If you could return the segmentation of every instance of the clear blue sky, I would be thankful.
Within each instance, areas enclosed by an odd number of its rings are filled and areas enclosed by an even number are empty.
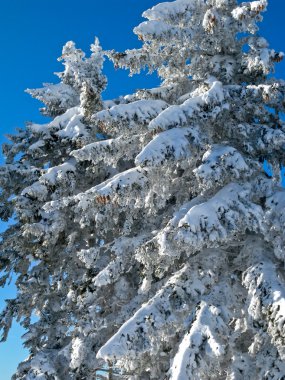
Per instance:
[[[154,0],[8,0],[0,0],[0,34],[1,54],[0,67],[1,99],[0,103],[1,115],[0,127],[1,127],[0,142],[4,141],[3,134],[12,132],[16,126],[22,127],[26,121],[44,122],[38,111],[39,103],[24,93],[24,89],[40,87],[42,82],[54,82],[58,79],[52,74],[56,71],[61,71],[61,64],[56,60],[61,54],[61,48],[67,40],[74,40],[79,47],[87,52],[96,34],[105,49],[115,49],[121,51],[127,48],[131,48],[141,46],[136,37],[132,32],[133,27],[142,21],[141,14],[144,10],[158,3]],[[261,27],[261,34],[267,38],[274,49],[285,51],[285,35],[284,26],[285,0],[269,0],[269,10]],[[148,87],[157,84],[157,78],[143,75],[129,78],[126,72],[113,70],[110,63],[106,62],[105,71],[108,76],[109,84],[104,97],[109,98],[132,92],[135,88]],[[7,343],[0,345],[0,380],[9,380],[16,369],[17,363],[27,356],[21,346],[20,338],[22,331],[16,324],[13,328]],[[0,307],[3,308],[3,299],[13,296],[13,288],[6,290],[0,290]],[[278,65],[276,76],[285,78],[285,62]]]

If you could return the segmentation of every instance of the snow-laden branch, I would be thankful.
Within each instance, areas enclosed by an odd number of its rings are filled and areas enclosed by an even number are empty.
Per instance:
[[[167,103],[161,100],[140,100],[130,103],[113,106],[108,110],[104,110],[93,115],[93,121],[99,124],[101,130],[108,134],[112,134],[112,135],[132,130],[133,133],[141,132],[142,130],[146,130],[146,126],[149,122],[163,111],[168,106]]]
[[[184,337],[174,358],[170,371],[171,375],[170,379],[173,380],[199,379],[200,369],[201,365],[204,377],[208,371],[212,372],[215,366],[215,362],[220,357],[225,355],[225,338],[228,334],[228,328],[224,320],[220,309],[213,305],[209,305],[203,300],[196,309],[194,320],[189,332]],[[204,357],[201,357],[202,350],[209,357],[212,359],[212,368],[205,363],[207,362],[201,363]]]
[[[214,81],[211,86],[210,89],[201,95],[188,99],[181,105],[178,106],[176,105],[171,106],[164,111],[159,114],[155,119],[150,122],[149,127],[150,130],[165,130],[173,128],[180,126],[180,127],[185,126],[189,123],[193,124],[193,118],[199,118],[199,114],[203,111],[203,106],[209,106],[211,111],[207,113],[207,118],[214,120],[222,109],[227,105],[223,104],[224,98],[224,94],[222,82]]]
[[[202,163],[199,167],[194,170],[195,175],[203,189],[209,189],[218,184],[222,184],[226,182],[227,178],[234,178],[238,179],[246,173],[248,175],[250,174],[250,170],[244,159],[240,153],[234,148],[226,145],[225,145],[216,145],[211,146],[203,156]]]
[[[285,253],[284,249],[285,245],[285,191],[280,191],[274,193],[271,197],[267,199],[266,205],[265,220],[264,233],[265,239],[273,244],[275,254],[280,260],[285,261]]]
[[[180,319],[187,319],[187,314],[204,293],[208,293],[209,289],[215,284],[219,269],[225,262],[225,256],[223,252],[217,251],[209,251],[210,260],[206,255],[202,260],[208,269],[202,272],[198,270],[200,263],[194,263],[186,266],[172,276],[159,292],[137,311],[130,319],[126,321],[116,334],[99,350],[97,356],[106,360],[124,362],[124,367],[135,358],[142,357],[147,354],[150,357],[160,351],[168,351],[167,347],[181,328],[175,323]],[[162,331],[163,335],[156,336],[155,331]],[[170,345],[169,350],[175,348]],[[214,261],[214,265],[210,264]]]
[[[272,337],[272,342],[277,348],[281,359],[285,360],[285,351],[284,347],[285,337],[285,297],[284,284],[281,276],[279,280],[278,270],[274,264],[264,258],[263,262],[251,266],[244,274],[243,283],[249,292],[249,312],[253,319],[257,321],[266,321],[266,331]]]
[[[97,164],[103,161],[107,164],[114,164],[122,157],[126,159],[127,156],[131,160],[137,152],[142,144],[140,141],[145,139],[140,135],[134,135],[129,137],[119,137],[115,139],[109,139],[100,141],[86,145],[82,148],[71,152],[71,155],[75,157],[77,161],[92,161],[93,164]]]
[[[142,169],[138,167],[130,169],[118,174],[102,183],[89,190],[85,193],[77,195],[76,198],[79,202],[79,207],[83,210],[89,207],[89,203],[90,199],[95,199],[96,202],[104,204],[110,202],[120,202],[120,198],[124,198],[123,203],[128,203],[128,200],[126,198],[128,193],[133,193],[134,191],[138,191],[144,188],[147,184],[148,180]]]
[[[260,221],[263,215],[261,207],[249,201],[249,192],[244,187],[233,183],[226,186],[206,202],[197,205],[190,208],[183,218],[179,221],[178,230],[176,237],[177,240],[186,244],[189,246],[189,251],[200,249],[206,246],[216,247],[219,244],[225,243],[238,234],[243,234],[247,229],[253,232],[260,231]]]
[[[146,145],[137,157],[135,161],[136,165],[151,167],[159,166],[170,161],[178,161],[184,159],[191,158],[192,156],[191,149],[197,149],[202,143],[199,128],[195,127],[189,127],[187,128],[174,128],[170,130],[159,133],[151,142]]]

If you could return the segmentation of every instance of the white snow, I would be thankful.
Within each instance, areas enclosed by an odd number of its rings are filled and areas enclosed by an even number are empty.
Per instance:
[[[249,175],[251,173],[249,168],[241,154],[234,148],[227,145],[215,144],[206,151],[202,158],[202,163],[199,167],[194,170],[194,172],[198,180],[200,181],[203,188],[210,188],[218,183],[225,183],[228,177],[239,179],[246,171]]]
[[[198,272],[194,269],[198,264],[194,263],[193,267],[186,265],[179,271],[173,275],[161,289],[128,320],[124,324],[118,331],[97,353],[97,357],[106,360],[119,360],[123,358],[127,360],[138,358],[147,353],[150,355],[155,354],[160,351],[160,347],[164,342],[156,339],[157,331],[164,335],[166,341],[177,329],[176,323],[179,319],[178,315],[181,314],[186,316],[188,311],[192,308],[195,301],[199,295],[204,294],[215,282],[215,276],[210,268],[203,271]],[[221,252],[211,252],[216,259],[215,266],[219,266],[225,260]],[[205,265],[210,267],[212,263],[207,261],[207,255],[205,255]]]
[[[224,99],[223,87],[222,83],[218,81],[214,81],[211,86],[210,89],[203,94],[186,100],[182,105],[176,106],[171,106],[164,111],[159,114],[155,119],[150,122],[149,127],[150,130],[165,130],[176,127],[185,125],[193,116],[195,112],[199,112],[202,106],[206,104],[213,106],[222,103]]]
[[[58,179],[63,178],[68,173],[74,173],[76,170],[75,166],[70,162],[66,162],[58,166],[54,166],[54,167],[48,169],[47,172],[40,177],[40,182],[45,184],[46,182],[50,185],[55,185]]]
[[[192,378],[196,378],[195,371],[198,365],[198,359],[199,353],[203,350],[205,350],[206,354],[212,358],[222,356],[225,352],[225,348],[220,340],[228,334],[228,329],[222,318],[220,310],[213,305],[208,305],[206,302],[202,301],[198,307],[196,312],[195,319],[190,329],[189,333],[185,334],[183,339],[179,346],[179,350],[175,356],[170,371],[171,375],[170,380],[187,380]]]
[[[135,165],[148,166],[157,166],[162,165],[164,161],[171,160],[175,160],[175,161],[191,157],[190,145],[193,144],[194,146],[200,143],[199,129],[194,127],[190,128],[174,128],[168,131],[162,132],[155,136],[153,140],[146,146],[136,158]]]
[[[213,197],[206,202],[192,207],[180,221],[178,225],[179,229],[177,235],[177,239],[194,246],[197,249],[206,245],[215,246],[215,241],[226,241],[232,234],[241,233],[248,227],[252,230],[256,231],[260,231],[260,221],[262,220],[263,214],[261,207],[252,203],[248,199],[248,191],[238,184],[232,183],[223,188]]]
[[[190,17],[192,14],[192,10],[196,9],[195,8],[195,4],[193,1],[185,0],[176,0],[176,1],[160,3],[148,10],[143,13],[143,17],[147,18],[150,20],[158,20],[171,21],[175,17],[182,15]]]
[[[93,116],[94,121],[104,123],[119,124],[128,122],[128,128],[131,128],[135,125],[140,124],[144,125],[150,122],[151,120],[162,112],[168,106],[166,102],[159,100],[140,100],[127,104],[122,104],[111,107],[109,110],[104,110],[97,113]]]
[[[283,343],[285,338],[285,294],[284,287],[278,276],[277,268],[273,263],[264,258],[263,262],[254,265],[247,270],[244,276],[243,282],[244,286],[248,289],[250,302],[249,307],[249,312],[255,320],[260,321],[264,319],[267,321],[267,330],[278,349],[281,360],[285,360],[285,348]]]

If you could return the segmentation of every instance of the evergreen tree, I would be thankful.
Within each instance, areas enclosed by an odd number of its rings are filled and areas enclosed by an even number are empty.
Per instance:
[[[268,48],[266,40],[258,35],[257,25],[267,7],[267,0],[239,3],[235,0],[178,0],[159,4],[143,14],[148,20],[134,29],[142,42],[142,48],[119,53],[114,51],[106,52],[118,67],[129,68],[132,74],[146,68],[150,71],[156,70],[162,79],[161,87],[137,92],[114,101],[101,102],[101,92],[105,84],[101,73],[102,53],[97,44],[94,66],[69,42],[64,49],[65,71],[60,78],[79,95],[74,106],[45,126],[31,125],[12,138],[13,144],[5,148],[8,163],[2,169],[2,219],[15,214],[16,223],[3,234],[1,262],[4,284],[12,270],[17,274],[18,296],[8,302],[1,321],[5,339],[13,318],[19,319],[27,329],[25,341],[31,352],[29,359],[20,365],[14,379],[96,379],[96,368],[116,367],[120,377],[132,380],[268,379],[281,380],[285,373],[285,318],[284,261],[285,194],[280,185],[280,165],[284,163],[285,125],[280,114],[285,111],[285,82],[268,76],[284,55]],[[272,165],[272,178],[262,170],[265,159]],[[36,321],[31,320],[32,312],[38,316]]]
[[[49,255],[48,248],[43,245],[43,240],[34,236],[38,221],[45,220],[43,208],[44,204],[73,194],[81,188],[80,182],[84,175],[84,186],[91,186],[96,175],[103,180],[106,175],[101,167],[98,171],[88,169],[85,164],[76,164],[75,159],[70,156],[71,151],[82,147],[101,138],[95,126],[88,123],[90,109],[101,110],[106,106],[101,98],[101,93],[107,82],[102,73],[103,55],[97,39],[91,47],[92,53],[91,58],[82,61],[83,53],[71,53],[75,43],[69,42],[63,49],[64,54],[69,54],[69,66],[65,63],[65,73],[62,77],[77,78],[72,85],[79,93],[75,106],[45,125],[29,124],[15,136],[8,136],[13,143],[3,145],[3,152],[6,158],[6,165],[1,168],[1,183],[0,214],[2,220],[12,222],[2,235],[1,244],[1,286],[11,279],[12,274],[16,273],[17,299],[7,300],[7,308],[2,312],[0,325],[3,331],[2,340],[6,340],[13,318],[17,319],[29,331],[24,335],[25,345],[30,349],[31,357],[40,363],[44,355],[40,352],[45,345],[45,340],[52,340],[51,347],[61,347],[61,339],[66,343],[69,339],[67,332],[72,324],[70,320],[74,317],[66,310],[52,314],[63,293],[54,293],[49,301],[53,286],[65,277],[65,269],[69,261],[66,254],[61,264],[60,249],[54,252],[54,265],[51,265],[53,258]],[[39,366],[38,370],[26,370],[30,362],[23,363],[23,367],[15,378],[32,378],[46,372]],[[54,357],[57,374],[61,379],[66,377],[66,368],[61,368],[60,357],[56,358],[56,348],[53,352],[48,345],[50,357]],[[92,97],[84,91],[85,83],[89,83],[92,88]],[[53,103],[54,114],[62,114],[62,107]],[[49,97],[40,99],[50,106]]]

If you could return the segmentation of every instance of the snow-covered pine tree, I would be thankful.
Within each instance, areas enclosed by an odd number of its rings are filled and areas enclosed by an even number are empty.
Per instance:
[[[259,36],[256,24],[267,7],[266,0],[239,3],[235,0],[177,0],[157,5],[143,14],[148,20],[134,29],[143,42],[142,49],[107,53],[117,66],[128,68],[133,74],[146,67],[150,71],[157,70],[163,81],[159,88],[139,91],[120,100],[117,104],[105,102],[101,111],[94,109],[87,141],[80,140],[80,149],[67,150],[63,137],[59,137],[58,146],[64,143],[64,156],[54,156],[49,169],[44,169],[45,162],[30,156],[31,145],[40,148],[41,138],[28,140],[41,126],[26,130],[28,138],[16,137],[8,152],[22,152],[21,160],[11,165],[28,165],[30,186],[24,183],[10,191],[17,220],[16,229],[3,236],[2,268],[20,274],[17,283],[19,291],[16,300],[10,301],[2,319],[5,335],[13,318],[22,319],[28,331],[24,339],[31,350],[31,357],[19,366],[15,379],[95,379],[97,367],[114,366],[123,373],[118,377],[133,380],[268,379],[281,380],[285,373],[285,323],[284,254],[285,194],[280,185],[280,165],[284,163],[285,125],[281,117],[285,107],[285,82],[267,77],[284,55],[270,49],[265,39]],[[52,121],[60,126],[72,123],[74,111],[68,112]],[[273,173],[271,178],[262,169],[265,158],[271,164]],[[65,174],[71,172],[58,165],[73,166],[72,177]],[[36,312],[38,321],[29,321],[32,311]],[[84,95],[90,92],[81,81]],[[2,172],[9,173],[9,162]],[[65,192],[60,182],[63,177]],[[4,201],[9,202],[8,192]]]

